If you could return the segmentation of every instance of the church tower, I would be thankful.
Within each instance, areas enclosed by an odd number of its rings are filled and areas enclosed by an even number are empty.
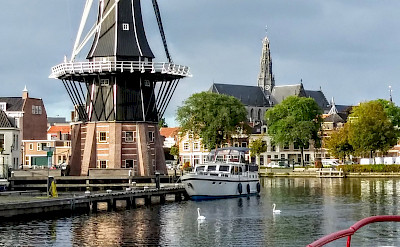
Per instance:
[[[258,85],[261,89],[262,87],[263,92],[269,94],[271,93],[274,86],[275,86],[275,82],[274,77],[272,73],[272,61],[270,53],[270,46],[268,37],[266,36],[263,40],[262,45],[263,43],[262,53],[260,61],[260,72],[258,78]]]

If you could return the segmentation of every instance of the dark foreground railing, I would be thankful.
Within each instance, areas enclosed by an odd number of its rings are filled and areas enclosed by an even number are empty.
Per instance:
[[[351,236],[358,230],[364,226],[371,223],[380,222],[387,222],[389,221],[400,222],[400,215],[383,215],[379,216],[374,216],[366,218],[363,219],[357,222],[348,229],[339,231],[328,235],[321,238],[308,245],[307,247],[318,247],[323,246],[334,241],[342,238],[347,237],[347,247],[350,247],[351,241]]]

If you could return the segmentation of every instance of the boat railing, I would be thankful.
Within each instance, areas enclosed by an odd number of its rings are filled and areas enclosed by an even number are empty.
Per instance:
[[[348,229],[343,230],[332,233],[319,239],[308,245],[306,246],[309,247],[318,247],[323,246],[334,241],[347,237],[347,247],[350,247],[351,241],[351,236],[358,230],[364,226],[372,223],[379,222],[400,222],[400,215],[381,215],[379,216],[373,216],[365,218],[357,222]]]

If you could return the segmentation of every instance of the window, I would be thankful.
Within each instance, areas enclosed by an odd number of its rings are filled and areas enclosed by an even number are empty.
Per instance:
[[[299,143],[295,142],[294,145],[294,150],[298,150],[299,148]]]
[[[200,156],[198,155],[194,155],[193,160],[193,166],[200,164]]]
[[[41,106],[38,106],[32,105],[32,114],[37,115],[38,115],[42,114],[42,110]]]
[[[99,135],[99,142],[106,142],[107,140],[107,133],[105,132],[100,132]]]
[[[30,143],[29,146],[29,150],[33,150],[33,143]]]
[[[146,87],[150,87],[151,85],[149,80],[144,80],[144,84]]]
[[[281,159],[285,159],[285,154],[281,154]]]
[[[37,151],[41,151],[42,150],[41,147],[42,149],[41,143],[37,143]]]
[[[241,147],[245,147],[246,149],[247,145],[247,142],[242,142],[241,145]]]
[[[200,149],[200,143],[198,142],[194,142],[193,145],[193,150],[195,151],[199,151]]]
[[[4,134],[0,134],[0,148],[3,148],[4,150]]]
[[[307,145],[304,146],[304,150],[308,150],[310,145],[309,146],[309,142],[305,144]]]
[[[109,84],[109,79],[101,79],[100,82],[100,86],[108,86]]]
[[[148,132],[149,142],[154,142],[154,131],[150,131]]]
[[[104,169],[107,168],[107,161],[105,160],[99,160],[98,165],[97,169],[98,168]]]
[[[239,142],[234,142],[234,146],[233,144],[234,147],[239,147]]]
[[[25,165],[29,165],[30,161],[30,157],[29,156],[25,156]]]
[[[305,161],[308,162],[310,161],[310,154],[305,154]]]
[[[134,160],[125,160],[125,162],[126,163],[122,164],[122,168],[133,168],[134,166]]]
[[[288,150],[289,148],[289,144],[285,144],[284,146],[284,150]]]
[[[128,31],[129,29],[129,23],[123,23],[122,26],[124,31]]]
[[[186,151],[190,150],[189,149],[189,142],[184,142],[183,145],[183,149]]]
[[[131,131],[127,131],[126,133],[125,131],[125,142],[136,142],[136,132]]]
[[[0,110],[5,111],[6,111],[6,103],[5,102],[1,102],[0,105]]]

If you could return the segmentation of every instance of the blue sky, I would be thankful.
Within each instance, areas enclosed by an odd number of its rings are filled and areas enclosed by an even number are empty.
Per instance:
[[[181,81],[165,115],[170,126],[175,125],[174,118],[176,109],[191,94],[209,89],[213,82],[234,84],[257,85],[262,40],[265,35],[265,26],[268,26],[268,36],[270,40],[273,69],[277,85],[296,84],[302,80],[306,89],[317,90],[321,87],[329,101],[334,96],[336,104],[355,104],[359,102],[379,98],[389,98],[388,86],[392,85],[394,102],[399,105],[400,97],[399,71],[400,37],[400,1],[392,0],[373,1],[369,0],[350,1],[344,0],[254,0],[250,1],[238,0],[158,0],[160,7],[169,48],[175,63],[190,66],[193,77]],[[61,82],[53,79],[48,79],[51,67],[63,61],[63,55],[70,56],[84,5],[85,0],[14,0],[2,2],[0,53],[1,96],[20,96],[26,84],[31,97],[43,98],[48,116],[63,116],[69,119],[72,104]],[[158,61],[166,61],[150,0],[142,0],[144,20],[148,39]]]

